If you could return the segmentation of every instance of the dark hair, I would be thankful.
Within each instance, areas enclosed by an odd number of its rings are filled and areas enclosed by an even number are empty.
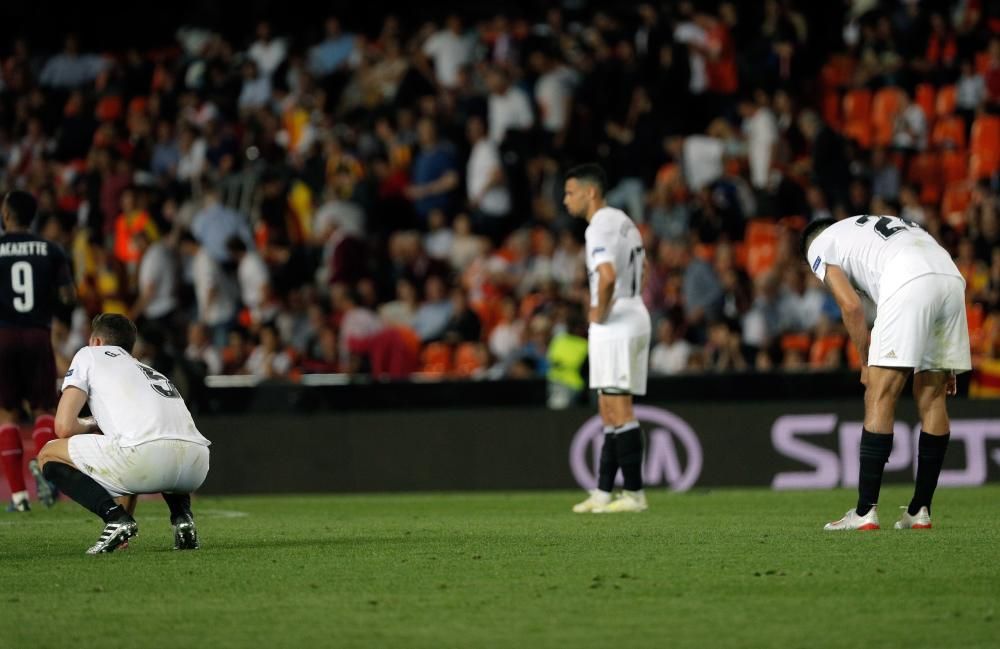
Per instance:
[[[592,163],[587,163],[571,168],[566,174],[566,180],[573,179],[592,185],[597,188],[600,195],[604,197],[607,187],[607,178],[604,171],[599,165]]]
[[[245,242],[238,236],[232,236],[227,240],[226,245],[228,251],[233,255],[246,253],[248,249]]]
[[[33,195],[27,192],[18,190],[7,192],[4,201],[15,224],[21,227],[29,227],[33,222],[37,209],[37,201]]]
[[[814,239],[826,229],[837,222],[834,218],[824,218],[812,221],[805,227],[801,236],[800,245],[801,256],[808,262],[808,249]]]
[[[106,344],[118,346],[131,353],[137,337],[137,330],[135,324],[124,315],[111,313],[102,313],[94,317],[91,327],[91,336],[102,338]]]

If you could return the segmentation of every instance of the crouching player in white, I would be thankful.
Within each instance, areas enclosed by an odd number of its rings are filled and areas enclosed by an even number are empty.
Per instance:
[[[589,224],[586,230],[586,263],[590,282],[589,343],[590,388],[599,390],[599,410],[604,426],[604,439],[599,462],[598,486],[586,500],[573,506],[576,513],[639,512],[647,509],[642,477],[643,435],[633,411],[632,395],[644,395],[646,391],[650,334],[650,317],[641,297],[646,271],[644,250],[638,229],[625,213],[605,205],[606,180],[602,168],[589,163],[570,170],[566,176],[564,205],[572,216],[585,218]],[[613,482],[620,467],[625,487],[620,497],[612,501]]]
[[[199,544],[190,504],[190,494],[202,484],[209,470],[209,441],[200,434],[180,394],[167,378],[130,356],[136,337],[136,327],[128,318],[115,314],[100,314],[93,321],[89,345],[77,353],[65,378],[55,418],[55,434],[60,438],[45,445],[38,457],[44,476],[68,496],[103,519],[105,527],[97,543],[87,551],[88,555],[114,551],[139,532],[131,513],[114,499],[138,494],[161,493],[168,506],[175,535],[175,549],[197,549]],[[82,420],[78,417],[84,405],[88,403],[93,416]]]
[[[955,373],[972,369],[964,297],[966,284],[947,251],[916,224],[896,217],[861,215],[841,221],[819,220],[808,225],[802,236],[802,251],[814,274],[829,287],[841,309],[844,324],[863,361],[861,380],[866,387],[864,425],[860,448],[859,495],[857,505],[837,521],[827,524],[825,530],[879,530],[877,506],[884,467],[892,449],[896,403],[909,377],[914,371],[913,390],[922,425],[918,446],[918,461],[913,498],[895,525],[896,529],[930,529],[930,509],[949,439],[950,429],[945,397],[955,393]],[[878,306],[870,336],[858,292],[865,294]]]

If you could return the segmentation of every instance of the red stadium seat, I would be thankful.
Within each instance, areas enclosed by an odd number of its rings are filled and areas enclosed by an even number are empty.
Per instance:
[[[849,91],[845,94],[843,102],[844,110],[844,125],[843,132],[844,136],[855,141],[863,148],[870,148],[872,140],[872,124],[871,120],[872,92],[866,89],[855,89]]]

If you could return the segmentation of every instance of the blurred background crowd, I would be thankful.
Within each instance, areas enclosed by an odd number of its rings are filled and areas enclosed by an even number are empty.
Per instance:
[[[575,392],[585,387],[587,286],[582,250],[583,223],[562,210],[562,174],[574,163],[597,161],[610,175],[609,200],[640,224],[652,270],[643,294],[655,321],[651,373],[825,370],[858,366],[835,305],[798,255],[798,231],[812,218],[894,213],[920,223],[951,251],[967,281],[968,312],[977,367],[987,368],[981,389],[1000,384],[1000,229],[1000,2],[993,0],[903,0],[611,3],[563,0],[385,14],[354,24],[349,11],[315,9],[293,26],[263,9],[241,34],[216,18],[171,23],[169,41],[110,47],[79,32],[53,47],[16,34],[3,44],[0,83],[0,189],[27,189],[39,197],[38,232],[65,247],[73,261],[80,305],[61,316],[53,334],[62,367],[87,340],[89,319],[99,311],[127,313],[141,324],[140,356],[186,385],[197,386],[206,375],[235,374],[293,381],[310,374],[370,375],[376,378],[547,378]]]

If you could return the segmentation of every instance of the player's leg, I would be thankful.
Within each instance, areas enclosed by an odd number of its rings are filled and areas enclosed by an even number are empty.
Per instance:
[[[607,510],[611,512],[626,511],[643,511],[648,508],[643,489],[642,471],[643,449],[643,437],[641,428],[634,414],[633,399],[631,393],[607,394],[609,419],[614,427],[613,437],[618,461],[624,479],[624,488],[621,497],[609,505]]]
[[[88,554],[112,552],[138,533],[138,527],[125,508],[115,501],[116,494],[112,493],[90,475],[91,471],[102,471],[106,474],[110,474],[108,456],[103,449],[113,442],[100,435],[78,435],[71,438],[54,440],[44,446],[38,458],[44,477],[69,497],[102,519],[106,525],[96,544],[89,549]],[[87,472],[81,471],[74,459],[74,454],[86,460],[81,466],[89,467]]]
[[[864,516],[877,504],[885,465],[892,451],[896,404],[911,371],[909,368],[884,367],[872,366],[868,368],[868,383],[865,396],[865,421],[861,439],[858,501],[856,511],[858,515]]]
[[[865,421],[860,444],[859,463],[858,498],[856,507],[850,510],[839,520],[829,523],[823,528],[827,531],[856,530],[874,530],[880,528],[877,506],[885,465],[891,453],[893,442],[893,431],[895,416],[895,405],[911,370],[907,368],[869,366],[865,398]]]
[[[21,385],[23,378],[20,374],[20,342],[17,328],[0,329],[0,468],[2,468],[12,495],[9,511],[27,511],[31,508],[28,503],[28,494],[23,475],[23,447],[19,428],[17,424],[23,400]]]
[[[28,463],[28,468],[35,480],[35,492],[38,496],[38,500],[47,507],[54,505],[58,494],[56,490],[43,475],[38,456],[44,446],[56,438],[54,413],[58,399],[56,392],[56,361],[52,349],[52,335],[43,328],[24,332],[22,356],[32,359],[30,363],[22,363],[25,398],[35,418],[35,424],[31,434],[35,449],[35,456]]]
[[[23,474],[23,448],[19,426],[15,423],[17,419],[15,410],[0,407],[0,463],[7,481],[12,497],[8,511],[29,511],[28,493]],[[0,375],[7,374],[3,370]],[[0,378],[0,384],[5,381]]]
[[[604,394],[598,391],[598,407],[603,426],[603,432],[597,470],[598,470],[598,483],[596,489],[591,490],[587,498],[573,506],[573,513],[595,513],[610,503],[615,479],[619,468],[618,463],[614,435],[614,426],[609,423],[608,405]],[[593,359],[590,364],[593,368]]]
[[[54,430],[54,418],[51,413],[41,409],[36,414],[32,436],[35,450],[35,457],[28,462],[28,467],[36,483],[37,499],[47,507],[53,506],[58,496],[58,490],[54,485],[44,478],[38,458],[43,447],[48,443],[57,439]]]
[[[174,550],[192,550],[201,547],[191,507],[191,493],[200,487],[207,475],[209,464],[209,448],[194,444],[189,444],[178,450],[176,461],[180,467],[173,491],[165,491],[162,495],[169,508],[171,523],[174,529]]]
[[[921,431],[918,443],[918,458],[914,494],[904,515],[896,525],[896,529],[927,529],[931,527],[930,514],[931,502],[937,485],[950,437],[950,424],[946,408],[947,386],[951,373],[941,371],[923,371],[915,374],[913,390],[921,421]]]

